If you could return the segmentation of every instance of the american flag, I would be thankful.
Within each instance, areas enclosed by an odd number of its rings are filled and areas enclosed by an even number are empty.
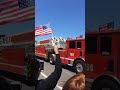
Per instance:
[[[6,0],[2,2],[0,2],[0,25],[9,23],[14,22],[19,22],[33,19],[34,17],[35,12],[33,11],[35,11],[34,8],[34,0]]]
[[[52,33],[52,29],[50,27],[44,26],[36,26],[35,29],[35,36],[41,36],[45,35],[50,34]]]

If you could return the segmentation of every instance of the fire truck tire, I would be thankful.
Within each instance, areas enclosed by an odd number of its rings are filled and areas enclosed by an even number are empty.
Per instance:
[[[49,58],[50,64],[54,65],[55,64],[54,57],[51,53],[49,56]]]
[[[80,73],[85,71],[85,62],[81,60],[76,60],[74,63],[73,67],[75,72],[77,73],[75,74]]]
[[[101,80],[96,81],[98,82],[93,83],[92,88],[91,86],[91,90],[120,90],[120,84],[116,83],[118,82],[116,81],[112,79],[113,80],[109,79],[103,79]]]

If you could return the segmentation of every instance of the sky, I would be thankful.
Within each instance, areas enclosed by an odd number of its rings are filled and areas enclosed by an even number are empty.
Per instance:
[[[66,38],[68,37],[73,38],[77,36],[81,35],[85,36],[85,27],[88,29],[93,30],[97,30],[98,26],[105,23],[112,21],[115,21],[115,27],[120,28],[120,10],[119,12],[120,4],[119,6],[120,0],[86,0],[86,6],[85,4],[85,0],[35,0],[35,22],[34,20],[21,23],[11,24],[4,25],[0,25],[0,34],[4,34],[8,35],[9,34],[13,34],[26,31],[33,30],[34,28],[34,24],[35,26],[44,25],[50,23],[50,25],[53,30],[53,36],[63,37]],[[37,37],[35,38],[39,40],[48,38],[52,36],[51,34],[49,35],[48,35]],[[0,0],[0,2],[2,1]],[[2,0],[3,1],[5,0]]]
[[[86,0],[85,8],[86,6],[85,15],[86,13],[85,21],[86,19],[85,23],[86,21],[85,27],[91,31],[91,30],[94,31],[98,30],[98,28],[99,26],[109,22],[114,21],[115,25],[115,28],[120,28],[120,9],[119,11],[120,7],[120,0]]]
[[[53,32],[53,36],[66,38],[74,38],[78,36],[83,35],[84,38],[85,36],[85,0],[35,0],[35,26],[44,25],[46,24],[50,24],[51,29],[52,27]],[[38,36],[35,38],[37,41],[45,39],[52,37],[52,34],[48,34],[50,35],[40,36]]]

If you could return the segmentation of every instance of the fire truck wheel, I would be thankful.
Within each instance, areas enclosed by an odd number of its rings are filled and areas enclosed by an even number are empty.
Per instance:
[[[50,53],[49,58],[50,64],[54,65],[55,64],[54,60],[54,56],[51,54]]]
[[[103,79],[101,80],[100,80],[96,82],[92,85],[91,90],[120,90],[120,86],[115,80],[107,79]]]
[[[85,63],[81,60],[76,60],[73,67],[75,72],[78,73],[84,72],[85,70]]]

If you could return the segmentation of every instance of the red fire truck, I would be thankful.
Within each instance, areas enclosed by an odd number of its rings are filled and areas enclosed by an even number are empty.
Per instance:
[[[105,26],[101,28],[102,29],[98,31],[100,32],[86,32],[86,51],[85,55],[86,63],[86,86],[87,86],[92,90],[120,90],[120,29],[110,29],[106,27],[108,26]]]
[[[62,63],[66,65],[73,66],[74,69],[76,73],[81,72],[83,72],[85,68],[85,58],[84,60],[85,56],[85,39],[81,37],[78,37],[74,39],[70,38],[66,40],[65,40],[62,38],[54,37],[56,38],[52,38],[40,41],[40,43],[39,43],[40,45],[36,45],[36,56],[44,58],[47,60],[49,60],[51,64],[54,64],[55,56],[53,48],[54,44],[57,43],[59,48],[60,56]]]
[[[14,73],[21,75],[27,76],[27,77],[32,79],[32,77],[34,77],[33,73],[31,68],[33,68],[33,66],[31,66],[33,62],[31,58],[34,58],[34,31],[30,31],[32,32],[28,32],[20,34],[10,36],[0,35],[0,70],[2,70]]]

